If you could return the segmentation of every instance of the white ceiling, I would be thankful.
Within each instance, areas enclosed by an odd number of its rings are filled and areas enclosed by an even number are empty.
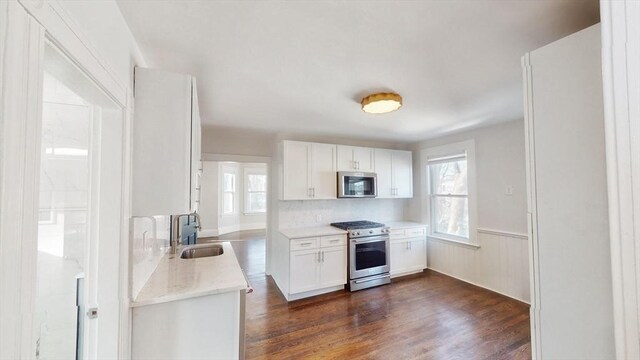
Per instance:
[[[400,141],[414,141],[488,124],[522,118],[522,99],[520,58],[523,54],[598,22],[598,0],[509,1],[505,0],[430,1],[152,1],[118,0],[120,7],[150,66],[178,72],[190,73],[197,77],[201,112],[204,124],[258,129],[270,132],[305,133]],[[381,115],[364,114],[360,109],[359,101],[365,94],[382,90],[398,92],[404,99],[404,106],[398,112]]]

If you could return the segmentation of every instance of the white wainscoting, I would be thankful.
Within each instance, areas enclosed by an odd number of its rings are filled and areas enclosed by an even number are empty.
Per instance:
[[[524,302],[530,303],[529,266],[529,248],[527,235],[487,229],[478,229],[478,243],[481,248],[475,248],[468,246],[434,238],[428,238],[428,268],[464,281],[499,293]]]

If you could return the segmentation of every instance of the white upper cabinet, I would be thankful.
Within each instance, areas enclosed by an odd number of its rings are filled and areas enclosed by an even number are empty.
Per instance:
[[[408,151],[384,149],[375,149],[375,169],[377,176],[378,198],[413,198],[413,175],[412,152]]]
[[[334,199],[337,197],[337,178],[336,155],[336,145],[330,144],[312,143],[292,141],[283,141],[283,177],[282,200]]]
[[[347,146],[345,145],[337,145],[337,163],[338,171],[351,171],[370,172],[374,172],[374,149],[372,148]]]
[[[201,134],[195,80],[192,76],[144,68],[135,68],[135,117],[133,122],[132,179],[132,216],[166,215],[187,213],[197,210],[199,192],[198,175],[201,170]]]

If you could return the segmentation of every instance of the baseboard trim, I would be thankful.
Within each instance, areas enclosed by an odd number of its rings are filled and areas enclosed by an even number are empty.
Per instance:
[[[293,301],[301,299],[319,295],[331,292],[343,290],[345,289],[345,285],[338,285],[340,286],[336,286],[315,290],[293,294],[289,294],[286,297],[288,301]]]
[[[530,306],[530,302],[528,302],[522,299],[517,298],[513,296],[496,290],[479,284],[473,282],[447,273],[430,267],[426,268],[430,270],[449,277],[453,278],[472,285],[498,294],[512,299]]]

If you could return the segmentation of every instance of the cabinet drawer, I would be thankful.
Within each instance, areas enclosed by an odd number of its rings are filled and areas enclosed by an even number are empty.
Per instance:
[[[390,229],[390,236],[391,240],[407,238],[426,236],[426,227],[421,227],[419,228],[396,229]]]
[[[321,247],[342,246],[346,245],[347,241],[346,239],[346,235],[335,235],[333,236],[323,236],[321,239]]]
[[[405,237],[405,229],[390,229],[389,233],[391,237],[396,237],[400,238]]]
[[[297,239],[291,240],[290,246],[290,250],[292,251],[299,250],[311,249],[315,249],[319,247],[320,239],[318,238],[305,238],[301,239]]]
[[[405,231],[405,235],[409,237],[423,236],[426,235],[426,229],[424,228],[413,228],[411,229],[406,229]]]

